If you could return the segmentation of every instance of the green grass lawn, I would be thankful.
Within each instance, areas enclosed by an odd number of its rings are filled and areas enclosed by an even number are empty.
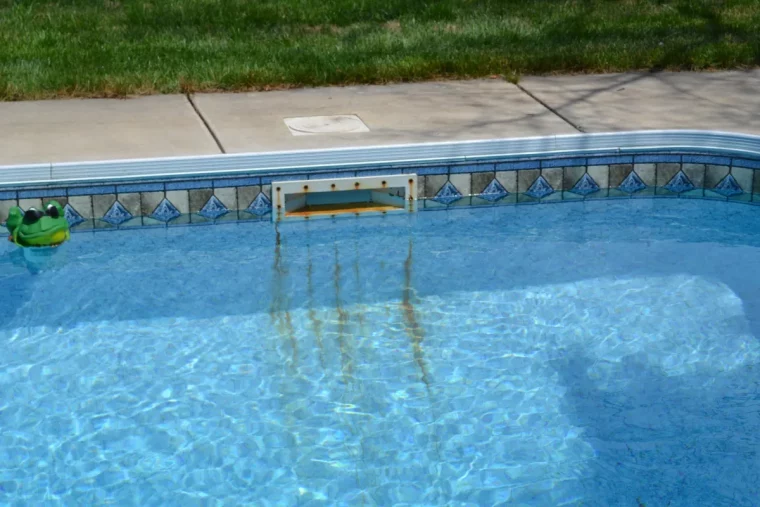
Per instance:
[[[261,89],[281,87],[368,83],[498,75],[514,78],[522,74],[622,71],[636,69],[707,69],[747,67],[760,65],[760,1],[754,0],[181,0],[0,0],[0,101],[65,96],[115,96],[196,91]]]

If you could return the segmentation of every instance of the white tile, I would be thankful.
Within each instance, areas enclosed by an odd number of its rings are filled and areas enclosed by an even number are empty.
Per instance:
[[[744,192],[752,193],[753,175],[753,169],[735,167],[731,169],[731,173]]]
[[[72,196],[68,198],[68,203],[81,217],[85,219],[89,219],[93,218],[92,207],[92,200],[91,196],[85,195],[87,196]]]
[[[178,190],[174,191],[166,191],[166,197],[175,207],[180,213],[185,214],[189,213],[189,195],[187,190]]]
[[[597,184],[600,188],[604,189],[609,187],[609,165],[600,165],[598,166],[589,166],[587,170],[589,175]]]
[[[227,188],[218,188],[214,189],[214,194],[224,205],[227,209],[231,210],[235,210],[237,202],[236,187],[229,187]]]
[[[464,173],[460,174],[452,174],[449,176],[449,180],[456,188],[462,195],[467,196],[471,194],[471,177],[470,173]]]
[[[501,183],[505,190],[511,194],[517,193],[517,171],[496,171],[496,179]]]

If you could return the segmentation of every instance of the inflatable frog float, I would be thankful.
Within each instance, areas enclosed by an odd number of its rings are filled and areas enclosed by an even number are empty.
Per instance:
[[[8,240],[22,247],[54,247],[58,246],[70,238],[69,224],[65,217],[63,207],[56,201],[50,201],[44,211],[31,208],[24,212],[18,207],[11,208],[6,224],[9,234]]]

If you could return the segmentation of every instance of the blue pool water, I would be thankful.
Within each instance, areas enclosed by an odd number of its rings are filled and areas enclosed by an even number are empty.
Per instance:
[[[751,506],[760,494],[760,208],[709,201],[629,200],[429,212],[418,215],[285,224],[276,231],[270,222],[76,234],[48,260],[28,260],[10,243],[0,247],[0,505],[290,505]]]

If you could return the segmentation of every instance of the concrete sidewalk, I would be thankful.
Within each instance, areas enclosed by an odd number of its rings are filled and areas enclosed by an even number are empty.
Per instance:
[[[327,88],[232,94],[210,94],[139,97],[125,100],[105,99],[0,103],[0,165],[287,150],[546,135],[646,129],[705,129],[760,134],[760,70],[710,73],[634,73],[607,75],[540,77],[524,77],[517,86],[499,79],[376,86]]]

